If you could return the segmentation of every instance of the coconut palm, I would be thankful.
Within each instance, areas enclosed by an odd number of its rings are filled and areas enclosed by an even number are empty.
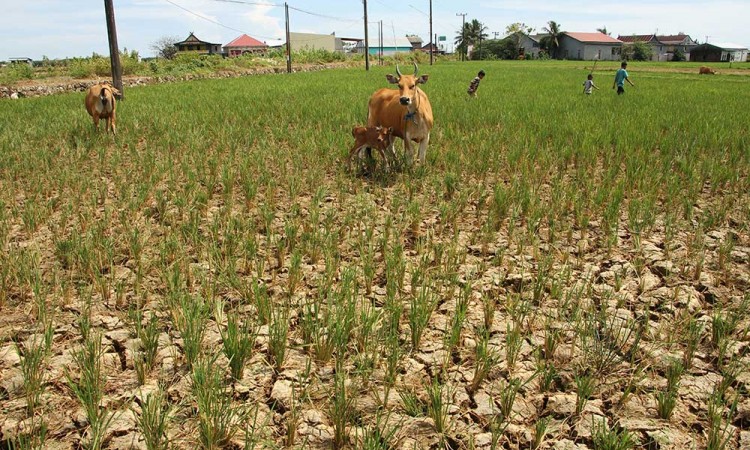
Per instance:
[[[563,33],[559,24],[553,20],[548,22],[548,26],[543,28],[543,30],[547,35],[542,40],[542,44],[547,50],[552,58],[557,58],[557,51],[560,45],[560,39]]]
[[[474,19],[469,22],[464,23],[462,28],[456,36],[455,41],[456,48],[462,55],[466,55],[470,45],[475,45],[479,44],[488,37],[487,31],[487,27],[483,26],[477,19]]]

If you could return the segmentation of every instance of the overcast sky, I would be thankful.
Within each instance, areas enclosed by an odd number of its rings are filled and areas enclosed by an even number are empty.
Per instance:
[[[551,20],[558,22],[564,31],[590,32],[605,26],[612,35],[685,33],[702,43],[735,43],[750,47],[750,28],[746,25],[750,14],[750,0],[720,0],[709,2],[693,0],[646,0],[614,1],[599,0],[495,0],[463,1],[433,0],[433,26],[435,34],[447,36],[448,50],[452,50],[452,42],[461,26],[462,17],[458,13],[466,13],[465,20],[479,19],[488,29],[490,37],[504,34],[506,26],[514,22],[523,22],[539,31]],[[183,39],[192,31],[202,40],[225,44],[244,33],[264,41],[284,38],[284,4],[246,0],[114,0],[119,47],[138,51],[143,56],[153,56],[152,44],[161,37],[174,36]],[[10,57],[55,58],[108,54],[103,0],[6,0],[0,16],[0,61]],[[359,0],[289,0],[291,31],[323,33],[346,37],[363,37],[363,3]],[[416,34],[429,41],[429,0],[368,0],[371,43],[377,37],[378,23],[382,20],[384,38]]]

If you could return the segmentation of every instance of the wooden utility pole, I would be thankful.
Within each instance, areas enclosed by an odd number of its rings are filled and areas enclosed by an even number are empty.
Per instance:
[[[366,69],[368,72],[370,67],[369,56],[369,49],[368,26],[367,0],[363,0],[364,10],[364,35],[365,65]]]
[[[430,34],[431,39],[433,35],[433,19],[432,0],[430,0],[429,3],[429,18]],[[430,65],[433,65],[434,59],[434,48],[436,44],[433,40],[430,46]]]
[[[112,78],[114,87],[121,92],[120,99],[124,99],[124,93],[122,81],[122,69],[120,61],[119,50],[117,39],[114,11],[112,0],[104,0],[105,12],[110,54]]]
[[[285,1],[285,15],[286,23],[285,27],[286,41],[286,52],[287,72],[292,74],[291,50],[290,38],[290,34],[289,15],[288,5]]]

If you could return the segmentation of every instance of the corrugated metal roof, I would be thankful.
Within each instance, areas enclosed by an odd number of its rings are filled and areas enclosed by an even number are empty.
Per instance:
[[[656,39],[656,37],[654,34],[644,35],[637,35],[620,35],[616,38],[622,42],[632,43],[635,42],[650,42]]]

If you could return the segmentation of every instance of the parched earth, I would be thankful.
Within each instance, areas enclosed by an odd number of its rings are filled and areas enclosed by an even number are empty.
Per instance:
[[[150,193],[135,210],[128,212],[108,173],[104,170],[90,217],[65,215],[63,193],[53,193],[50,217],[29,231],[22,192],[4,207],[0,277],[0,448],[7,448],[24,436],[39,436],[44,425],[47,449],[81,449],[90,439],[90,419],[71,388],[81,377],[78,361],[87,327],[102,341],[103,397],[99,407],[114,414],[104,433],[103,449],[146,448],[143,427],[138,424],[147,396],[161,391],[172,408],[166,430],[173,449],[199,448],[201,417],[182,324],[184,312],[172,293],[206,299],[201,352],[222,375],[222,395],[243,415],[225,448],[339,448],[456,449],[530,448],[557,449],[628,448],[602,445],[602,427],[630,435],[633,447],[651,449],[750,448],[749,347],[750,242],[746,193],[732,203],[726,220],[711,228],[677,227],[659,214],[653,226],[639,234],[629,229],[627,207],[620,211],[615,234],[610,234],[600,217],[559,230],[510,213],[492,228],[486,198],[474,187],[504,180],[468,180],[458,192],[414,191],[424,209],[414,214],[403,199],[409,194],[403,186],[375,186],[358,177],[328,178],[327,194],[319,199],[304,191],[291,202],[279,188],[259,193],[256,202],[247,202],[238,191],[218,184],[193,219],[179,206]],[[332,312],[337,294],[354,304],[356,319],[341,356],[321,357],[309,340],[307,324],[324,321],[323,311],[311,319],[309,306],[317,301]],[[230,362],[222,351],[230,311],[258,327],[251,354],[238,381],[228,377]],[[40,405],[30,414],[22,361],[47,337],[51,345],[41,364],[43,388]],[[289,308],[287,350],[282,362],[274,361],[274,330],[259,317],[266,296],[275,311]],[[158,347],[153,364],[139,381],[138,362],[145,345],[133,318],[139,309],[144,318],[156,317]],[[675,389],[675,407],[669,419],[659,418],[660,396],[668,392],[668,375],[677,360],[686,366]],[[701,218],[733,194],[705,186],[691,212]],[[424,297],[433,303],[419,344],[413,348],[413,313]],[[110,263],[82,265],[83,249],[96,254],[102,241],[113,242]],[[99,221],[111,224],[88,247],[72,239]],[[454,346],[448,346],[450,331],[465,301],[465,316]],[[551,203],[553,186],[540,186],[541,204]],[[347,273],[354,273],[356,292],[345,292]],[[344,429],[336,429],[336,413],[346,412]],[[388,360],[395,352],[397,363],[389,381]],[[398,352],[388,345],[387,333],[395,333]],[[396,324],[387,322],[393,310],[398,312]],[[479,378],[482,361],[491,363]]]
[[[592,434],[599,423],[630,432],[641,449],[706,448],[712,426],[707,416],[709,399],[724,382],[724,398],[736,400],[735,409],[722,409],[720,427],[728,448],[749,448],[748,345],[747,289],[750,285],[750,241],[745,233],[731,227],[708,231],[704,236],[704,257],[699,268],[692,253],[696,236],[679,231],[668,242],[661,222],[640,243],[622,226],[615,245],[608,249],[598,221],[550,243],[544,226],[537,231],[534,245],[519,246],[521,232],[504,227],[485,243],[476,242],[476,230],[485,220],[473,199],[454,230],[442,222],[438,211],[429,211],[417,225],[395,226],[393,239],[404,245],[407,274],[398,296],[408,311],[416,268],[425,265],[438,272],[442,261],[434,248],[444,248],[443,262],[455,257],[457,286],[468,289],[468,311],[459,344],[449,355],[444,343],[460,297],[448,283],[434,289],[439,298],[418,349],[408,349],[410,327],[405,311],[400,324],[403,350],[395,385],[384,407],[385,355],[375,355],[375,369],[361,376],[350,357],[345,361],[352,412],[346,429],[350,445],[362,448],[362,436],[377,423],[393,432],[391,443],[395,448],[492,448],[494,430],[502,448],[529,448],[542,418],[546,426],[538,448],[573,449],[597,448]],[[97,291],[91,297],[90,326],[102,334],[105,393],[101,406],[116,413],[108,427],[105,449],[146,448],[136,418],[147,394],[163,389],[173,409],[168,434],[175,449],[197,446],[197,407],[191,391],[192,378],[184,360],[184,342],[164,307],[164,279],[154,265],[147,265],[140,295],[127,289],[137,283],[133,260],[121,260],[112,269],[113,284],[105,298]],[[293,447],[332,448],[334,431],[330,406],[336,365],[316,361],[302,342],[301,307],[315,296],[326,269],[324,262],[303,261],[300,287],[292,296],[288,355],[278,373],[269,362],[269,327],[261,325],[242,379],[226,383],[236,408],[248,408],[251,416],[227,447],[246,448],[245,429],[259,447],[285,446],[291,429],[296,430]],[[78,448],[87,435],[87,417],[65,379],[77,371],[73,355],[81,341],[80,321],[86,304],[67,286],[49,281],[46,300],[54,307],[52,349],[44,364],[46,386],[38,414],[28,418],[18,351],[39,338],[33,287],[8,282],[0,327],[0,440],[3,446],[37,426],[42,416],[48,429],[44,449]],[[161,332],[155,366],[139,386],[134,361],[140,344],[128,313],[141,295],[146,313],[158,316]],[[680,383],[672,418],[658,418],[656,395],[665,390],[667,368],[673,360],[685,360],[687,326],[698,323],[702,333]],[[62,277],[49,228],[45,224],[29,237],[16,222],[11,226],[8,248],[39,247],[45,281],[54,273]],[[488,320],[485,306],[490,298],[497,310],[490,320],[490,344],[498,356],[484,381],[472,390],[479,336],[474,331]],[[261,276],[274,302],[283,302],[292,260],[288,254],[281,261],[266,248],[266,268]],[[410,394],[426,405],[426,390],[436,378],[442,383],[448,423],[441,432],[426,407],[417,415],[403,402]],[[386,300],[385,255],[379,250],[372,292],[360,288],[359,298],[381,311]],[[212,314],[206,324],[203,347],[210,355],[221,353],[221,314]],[[721,361],[712,334],[717,315],[736,318]],[[219,287],[219,296],[252,317],[254,308],[237,292]],[[362,193],[359,197],[381,211],[374,239],[380,238],[388,199]],[[206,258],[197,254],[186,269],[197,279],[213,270]],[[354,263],[362,257],[356,245],[344,240],[337,245],[342,260]],[[578,381],[586,375],[595,381],[590,398],[577,408]],[[508,416],[501,412],[512,379],[522,381]],[[324,211],[346,209],[350,200],[328,196],[320,205]],[[515,361],[509,361],[509,335],[518,329],[522,336]],[[557,370],[548,387],[543,388],[542,360],[552,364]],[[166,231],[162,222],[143,216],[152,236]],[[237,260],[239,276],[249,278],[254,262]],[[580,333],[592,319],[601,340]],[[300,201],[303,216],[311,211],[310,197]],[[283,222],[277,214],[272,229],[282,235]],[[154,248],[145,251],[144,260],[159,259]],[[220,211],[216,199],[206,212],[208,217]],[[721,248],[730,235],[734,243],[728,254]],[[558,333],[557,345],[549,345],[551,332]],[[227,368],[228,360],[222,354],[216,364]],[[734,215],[729,223],[740,224],[740,217]],[[195,281],[192,289],[200,292],[201,282]],[[261,218],[257,207],[250,216]],[[709,208],[707,200],[696,208]]]

